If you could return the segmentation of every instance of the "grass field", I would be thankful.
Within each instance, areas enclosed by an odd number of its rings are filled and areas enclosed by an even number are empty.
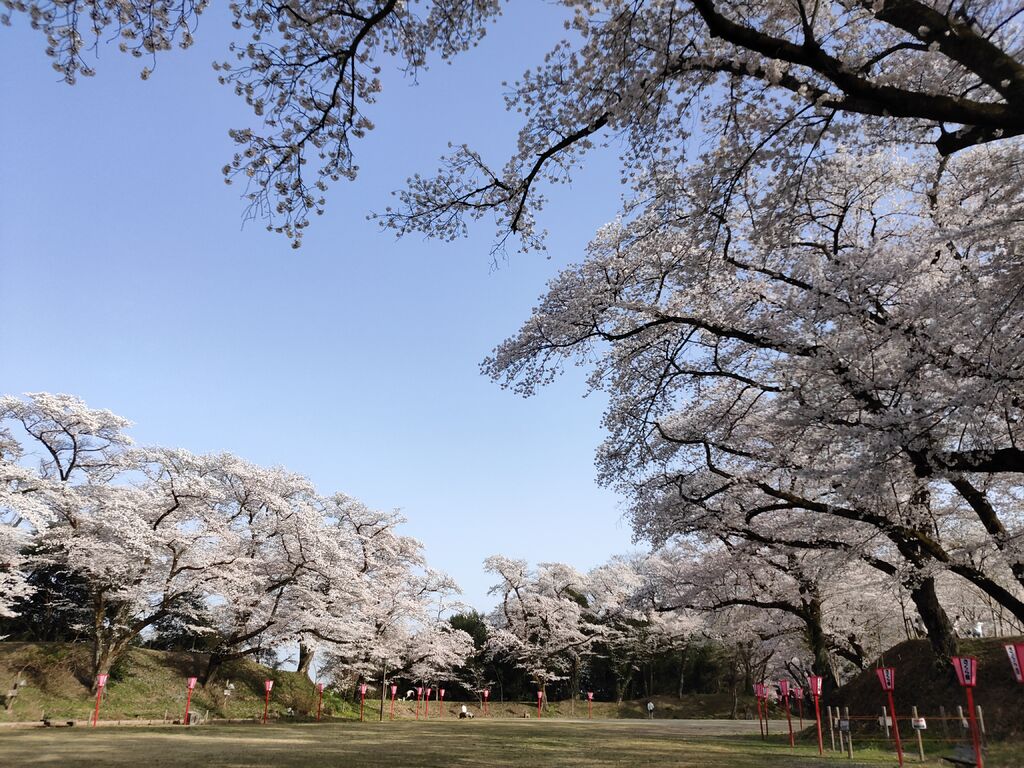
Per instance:
[[[792,751],[780,741],[764,744],[757,736],[757,724],[732,721],[479,721],[364,723],[211,726],[195,728],[122,728],[0,729],[0,766],[208,766],[212,767],[269,766],[300,768],[463,766],[582,767],[624,766],[724,768],[749,768],[767,766],[821,766],[896,765],[892,752],[862,750],[851,761],[839,756],[818,757],[815,749],[803,745]],[[1023,765],[1013,748],[1005,747],[990,754],[989,768],[1006,768]],[[936,760],[923,764],[934,767],[941,764]]]

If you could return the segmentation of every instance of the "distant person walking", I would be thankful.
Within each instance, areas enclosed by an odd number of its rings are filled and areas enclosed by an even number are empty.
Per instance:
[[[653,719],[654,715],[654,711],[655,707],[652,701],[648,701],[646,705],[647,710],[649,719]]]

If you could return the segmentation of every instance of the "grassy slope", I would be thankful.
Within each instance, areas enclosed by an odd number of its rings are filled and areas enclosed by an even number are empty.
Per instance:
[[[0,694],[5,693],[19,677],[28,683],[20,689],[11,711],[0,710],[0,722],[40,720],[42,716],[59,719],[84,719],[92,712],[94,698],[82,681],[88,660],[88,648],[82,645],[51,643],[37,644],[2,642],[0,646]],[[101,708],[101,719],[146,719],[181,718],[185,702],[185,678],[203,670],[205,655],[133,649],[125,663],[119,666],[111,676]],[[263,713],[263,680],[270,678],[275,680],[271,704],[271,715],[283,713],[289,706],[299,713],[315,711],[316,703],[313,685],[309,680],[292,672],[273,671],[247,659],[226,664],[208,688],[197,687],[192,698],[192,710],[201,714],[209,710],[211,717],[249,718]],[[328,696],[325,700],[325,712],[344,716],[352,713],[347,704]],[[224,697],[225,684],[229,681],[235,686],[230,696]]]

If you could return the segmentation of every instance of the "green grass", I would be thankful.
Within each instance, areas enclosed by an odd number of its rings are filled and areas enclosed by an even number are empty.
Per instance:
[[[764,766],[837,766],[896,765],[895,756],[890,751],[858,750],[853,761],[834,754],[819,758],[815,748],[802,745],[791,751],[780,739],[766,744],[757,737],[757,723],[729,721],[561,721],[513,720],[304,724],[224,725],[191,728],[124,728],[0,729],[0,762],[6,766],[207,766],[221,768],[256,766],[299,768],[458,766],[515,766],[547,768],[601,768],[605,766],[646,766],[654,768],[760,768]],[[1004,745],[990,753],[989,768],[1008,768],[1021,765],[1019,745]],[[909,760],[907,765],[939,766],[937,759],[924,764]]]

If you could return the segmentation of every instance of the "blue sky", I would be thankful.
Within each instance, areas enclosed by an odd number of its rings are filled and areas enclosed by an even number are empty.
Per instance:
[[[632,547],[617,498],[594,484],[593,452],[600,440],[601,397],[584,398],[583,374],[574,371],[533,399],[523,400],[481,377],[477,366],[491,348],[517,329],[558,267],[578,260],[588,239],[618,208],[620,190],[613,153],[596,159],[571,187],[556,189],[542,222],[551,232],[548,255],[513,255],[495,271],[489,254],[494,227],[483,222],[466,241],[446,244],[411,237],[399,242],[364,217],[385,207],[408,174],[432,171],[449,141],[467,141],[499,165],[512,147],[518,119],[504,111],[500,84],[536,64],[562,31],[557,9],[531,1],[513,4],[478,49],[420,74],[418,86],[388,70],[379,103],[368,110],[378,128],[357,145],[360,179],[331,189],[327,214],[314,221],[299,252],[258,224],[242,227],[240,189],[224,185],[219,169],[234,151],[226,130],[252,124],[243,104],[217,82],[210,61],[223,58],[230,31],[223,8],[204,14],[194,48],[159,57],[154,75],[144,83],[138,73],[147,63],[101,47],[96,76],[70,88],[58,80],[43,52],[44,40],[20,17],[0,32],[0,163],[0,392],[63,391],[133,419],[136,442],[178,446],[197,452],[228,450],[260,463],[282,465],[310,476],[323,492],[342,490],[376,506],[403,509],[432,564],[453,574],[478,608],[491,605],[480,561],[496,552],[536,561],[561,560],[586,569]]]

